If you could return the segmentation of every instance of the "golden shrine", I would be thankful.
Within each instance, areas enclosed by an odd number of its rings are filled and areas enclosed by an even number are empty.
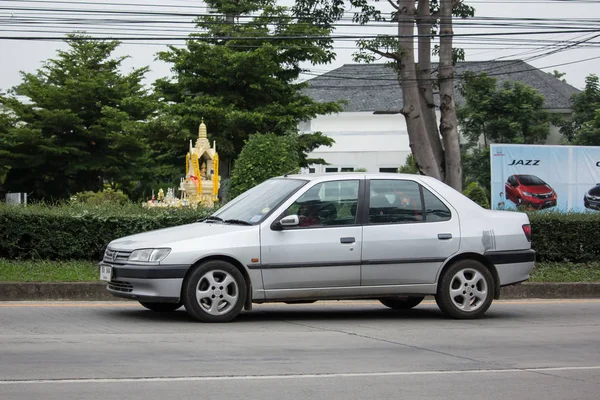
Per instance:
[[[156,201],[153,195],[151,200],[146,204],[149,207],[175,207],[190,206],[195,208],[199,205],[212,208],[218,199],[218,192],[220,185],[220,178],[218,174],[219,159],[216,150],[216,141],[211,148],[208,138],[206,125],[203,120],[199,127],[198,138],[195,144],[190,140],[189,149],[186,155],[186,172],[185,177],[181,179],[179,187],[180,195],[180,199],[175,198],[174,189],[168,188],[166,198],[161,188],[158,195],[158,201]]]

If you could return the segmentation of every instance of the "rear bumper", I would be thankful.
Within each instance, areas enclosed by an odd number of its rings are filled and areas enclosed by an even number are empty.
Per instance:
[[[500,286],[506,286],[511,285],[528,280],[535,264],[535,256],[536,254],[534,250],[519,250],[517,251],[492,251],[484,253],[484,254],[495,266],[498,273],[499,283]]]

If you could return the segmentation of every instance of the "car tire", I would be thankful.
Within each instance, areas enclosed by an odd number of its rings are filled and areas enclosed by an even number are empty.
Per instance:
[[[194,269],[184,281],[182,297],[187,312],[195,319],[202,322],[228,322],[234,319],[240,312],[245,302],[247,293],[245,280],[241,272],[235,267],[226,261],[214,260],[205,263]]]
[[[139,303],[144,307],[152,311],[157,312],[171,312],[175,311],[181,307],[182,303],[181,302],[177,303],[173,303],[151,302],[144,302],[140,301]]]
[[[408,310],[413,308],[420,304],[423,301],[424,297],[414,297],[409,297],[385,298],[380,298],[379,300],[382,304],[391,309],[396,310]]]
[[[470,319],[481,318],[489,308],[493,300],[494,294],[494,281],[491,273],[484,265],[477,261],[473,260],[462,260],[453,264],[444,272],[438,285],[437,293],[435,297],[438,307],[446,314],[453,318],[460,319]]]

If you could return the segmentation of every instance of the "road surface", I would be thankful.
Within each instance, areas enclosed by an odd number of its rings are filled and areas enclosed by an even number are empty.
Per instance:
[[[227,324],[205,324],[194,322],[183,310],[168,314],[156,314],[130,302],[98,303],[39,303],[17,302],[0,303],[0,399],[61,399],[245,399],[361,399],[600,399],[600,300],[533,300],[495,302],[483,320],[458,321],[445,318],[432,302],[426,302],[409,312],[393,312],[375,302],[321,302],[309,305],[263,305],[243,314],[234,322]]]

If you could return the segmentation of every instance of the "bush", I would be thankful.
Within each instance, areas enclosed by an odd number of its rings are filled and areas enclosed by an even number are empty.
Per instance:
[[[112,204],[125,204],[130,202],[128,196],[121,191],[114,191],[111,189],[105,189],[105,190],[98,192],[87,191],[78,193],[71,198],[72,201],[91,205]]]
[[[490,202],[486,193],[484,189],[476,182],[471,182],[463,192],[464,195],[472,200],[479,205],[484,208],[490,208]]]
[[[600,213],[582,213],[534,212],[530,212],[529,216],[532,227],[532,246],[537,251],[538,260],[543,261],[570,262],[587,262],[600,260],[600,241],[597,237],[598,227],[600,223]]]
[[[106,245],[113,239],[141,232],[189,223],[207,215],[209,210],[203,209],[192,210],[188,209],[145,209],[138,205],[130,204],[123,206],[114,205],[92,206],[77,203],[68,205],[49,206],[45,205],[32,205],[24,207],[0,204],[0,224],[3,228],[0,232],[0,258],[14,259],[83,260],[99,260]]]
[[[229,198],[232,199],[238,195],[272,177],[287,174],[298,172],[300,163],[295,139],[291,136],[279,136],[272,134],[255,134],[248,139],[236,161],[232,173],[231,182],[231,186],[229,190]]]

